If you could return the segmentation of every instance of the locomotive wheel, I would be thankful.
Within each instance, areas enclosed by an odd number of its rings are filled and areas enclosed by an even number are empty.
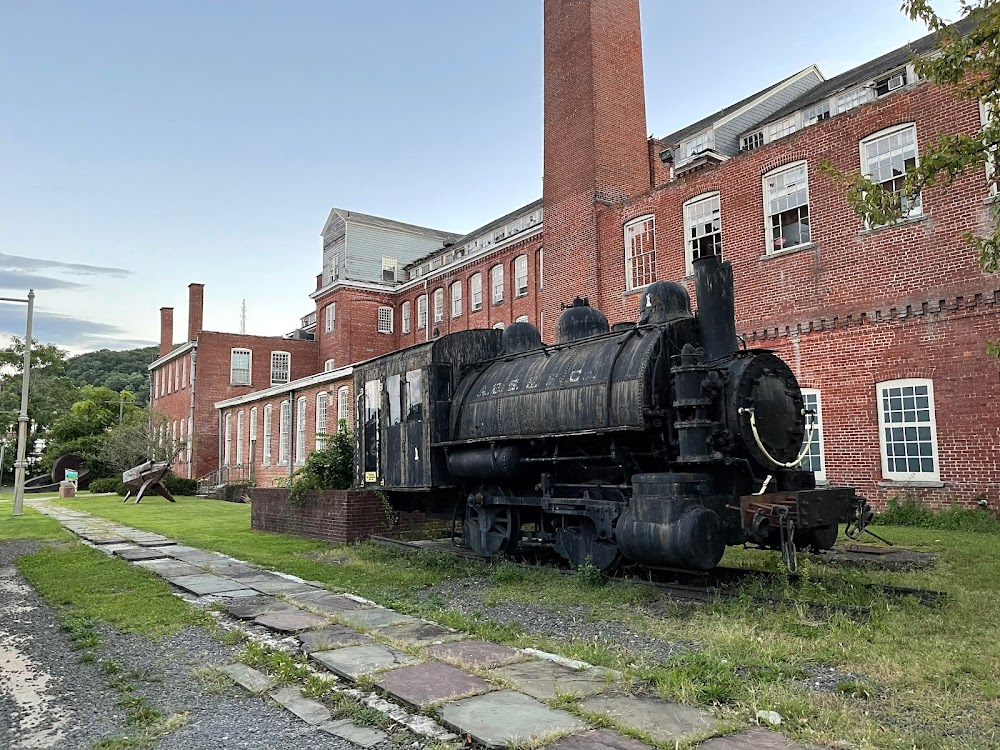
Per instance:
[[[481,557],[488,558],[502,551],[510,551],[512,546],[513,532],[517,525],[515,511],[508,507],[497,507],[473,505],[469,504],[466,510],[466,516],[463,527],[465,541],[474,552]]]
[[[620,565],[622,558],[620,551],[613,542],[599,539],[595,527],[589,519],[585,519],[580,525],[560,529],[557,535],[556,550],[576,568],[591,565],[606,573],[611,573]]]
[[[816,550],[829,550],[833,548],[837,540],[839,532],[839,527],[835,524],[815,529],[809,534],[810,546]]]

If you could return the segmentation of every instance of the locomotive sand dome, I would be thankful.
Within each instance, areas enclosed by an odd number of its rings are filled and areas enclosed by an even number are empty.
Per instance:
[[[574,564],[590,563],[609,570],[624,560],[647,565],[707,569],[717,566],[726,546],[749,542],[782,551],[789,566],[794,565],[796,544],[829,549],[836,540],[838,522],[865,522],[868,505],[849,488],[816,488],[813,474],[797,468],[812,436],[796,377],[782,360],[769,351],[740,349],[735,330],[732,267],[714,255],[694,262],[699,315],[693,316],[686,288],[674,282],[657,282],[646,288],[638,323],[609,326],[605,315],[577,297],[558,320],[556,345],[544,346],[534,326],[519,322],[504,332],[480,330],[455,333],[362,364],[354,371],[359,403],[357,485],[388,490],[393,502],[421,507],[445,500],[455,505],[464,544],[483,557],[506,551],[550,548]]]

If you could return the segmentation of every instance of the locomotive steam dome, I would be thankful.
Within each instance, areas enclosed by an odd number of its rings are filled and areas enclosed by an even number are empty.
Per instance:
[[[689,317],[691,313],[690,296],[686,287],[679,283],[671,281],[657,281],[648,286],[640,304],[639,319],[639,324],[659,324],[683,317]]]
[[[533,324],[521,321],[512,323],[503,330],[501,338],[501,347],[503,355],[512,355],[542,348],[542,343],[539,331]]]
[[[589,301],[585,298],[576,297],[571,305],[566,308],[557,322],[556,329],[556,345],[564,344],[579,340],[610,333],[610,326],[607,318],[603,312],[589,305]]]

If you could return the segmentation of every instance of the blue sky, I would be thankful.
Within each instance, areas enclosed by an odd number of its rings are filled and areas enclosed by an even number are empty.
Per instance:
[[[248,333],[287,333],[312,306],[308,296],[321,263],[320,231],[332,206],[465,233],[542,195],[542,0],[366,0],[178,0],[112,1],[0,0],[0,296],[22,296],[31,284],[37,292],[36,336],[78,352],[99,348],[128,348],[158,341],[159,307],[174,306],[176,340],[186,332],[187,283],[205,282],[205,328],[238,331],[241,299],[246,298]],[[923,35],[924,29],[901,16],[897,0],[843,0],[837,3],[767,2],[682,3],[642,0],[647,116],[649,132],[662,136],[814,63],[829,77]],[[24,306],[0,304],[0,337],[23,333]],[[945,15],[955,14],[955,1],[936,4]]]

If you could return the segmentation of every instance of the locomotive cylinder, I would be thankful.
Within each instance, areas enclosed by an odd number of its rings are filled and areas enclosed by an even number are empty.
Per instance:
[[[448,455],[448,469],[454,477],[481,479],[491,479],[512,478],[518,475],[521,463],[521,452],[517,445],[509,445],[496,448],[481,448],[454,452]]]
[[[709,476],[702,474],[669,473],[634,474],[632,502],[619,519],[616,529],[616,540],[624,555],[634,561],[649,565],[708,570],[715,567],[722,558],[725,548],[720,519],[715,512],[701,505],[701,497],[710,491],[711,481]]]
[[[739,350],[736,332],[733,275],[732,265],[728,262],[723,262],[720,256],[708,255],[694,261],[695,284],[698,303],[697,315],[701,329],[702,347],[705,351],[707,361],[713,361]]]

